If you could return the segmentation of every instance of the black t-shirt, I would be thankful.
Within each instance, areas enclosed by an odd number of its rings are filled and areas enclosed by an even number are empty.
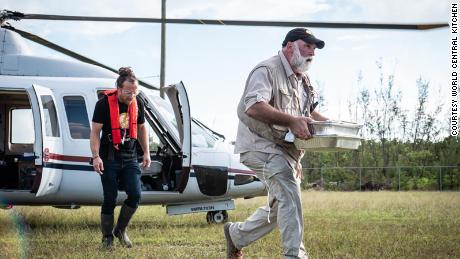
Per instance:
[[[108,153],[109,149],[113,144],[109,140],[107,136],[110,134],[111,136],[110,114],[109,105],[107,95],[97,101],[95,108],[92,120],[94,122],[103,124],[99,154],[102,159],[108,159]],[[137,155],[136,150],[136,140],[129,140],[129,124],[128,105],[118,102],[119,106],[120,120],[121,136],[125,135],[125,142],[119,145],[119,150],[114,149],[114,159],[129,158],[136,159]],[[138,97],[137,100],[138,109],[137,124],[143,124],[145,121],[144,110],[144,106],[142,102]]]

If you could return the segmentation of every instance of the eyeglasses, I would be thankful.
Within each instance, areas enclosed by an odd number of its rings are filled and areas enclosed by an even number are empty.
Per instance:
[[[137,96],[139,92],[138,90],[134,91],[131,91],[123,89],[121,90],[122,94],[128,95],[132,95]]]

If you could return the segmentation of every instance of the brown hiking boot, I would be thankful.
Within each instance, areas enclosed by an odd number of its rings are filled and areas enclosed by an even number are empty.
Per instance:
[[[243,258],[243,254],[241,250],[236,248],[231,238],[230,234],[229,229],[232,223],[233,222],[227,222],[224,226],[224,232],[227,243],[227,259],[241,259]]]

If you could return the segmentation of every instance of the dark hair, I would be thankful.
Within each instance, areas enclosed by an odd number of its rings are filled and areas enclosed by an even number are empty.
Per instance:
[[[137,79],[131,67],[120,67],[118,71],[119,76],[116,81],[116,84],[117,88],[121,88],[124,82],[127,81],[131,83],[132,83],[138,80]]]

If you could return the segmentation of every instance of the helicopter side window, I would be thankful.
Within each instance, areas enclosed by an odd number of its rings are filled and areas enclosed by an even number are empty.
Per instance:
[[[41,97],[45,121],[46,136],[53,137],[60,137],[59,125],[58,123],[56,110],[54,102],[51,96],[49,95],[42,95]]]
[[[10,114],[11,122],[11,129],[10,142],[13,144],[33,144],[35,138],[34,131],[29,129],[34,129],[32,109],[26,109],[22,108],[20,109],[12,109]]]
[[[81,96],[64,96],[63,99],[64,104],[70,133],[73,139],[89,139],[90,135],[90,126],[89,122],[88,115],[84,98]]]

